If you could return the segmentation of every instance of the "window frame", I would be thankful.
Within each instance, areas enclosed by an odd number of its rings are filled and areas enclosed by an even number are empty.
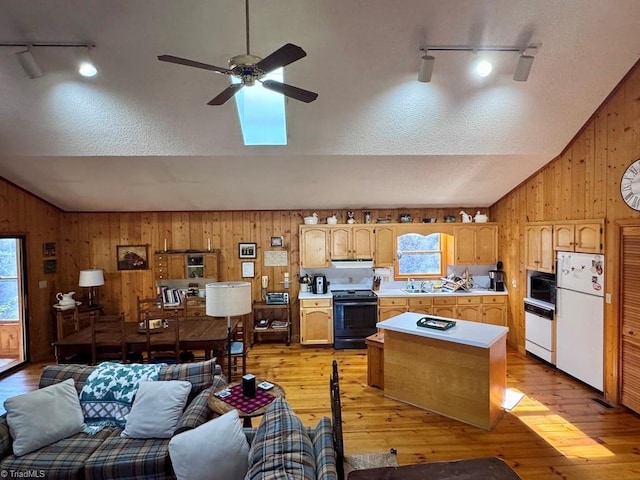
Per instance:
[[[404,230],[395,232],[394,244],[396,253],[394,261],[394,279],[423,279],[427,280],[438,279],[446,275],[447,266],[449,262],[448,253],[448,243],[450,235],[444,232],[437,231],[425,232]],[[439,250],[437,251],[440,255],[440,272],[433,274],[428,274],[400,273],[400,261],[399,238],[404,235],[410,235],[408,234],[419,235],[425,237],[432,235],[439,235]],[[437,252],[429,250],[423,252],[430,254]]]

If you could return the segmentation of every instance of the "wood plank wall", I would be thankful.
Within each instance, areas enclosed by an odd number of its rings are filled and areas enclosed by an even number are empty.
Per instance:
[[[524,224],[528,221],[548,221],[602,218],[606,220],[605,252],[606,256],[605,291],[612,294],[612,303],[605,306],[605,398],[614,403],[618,400],[619,306],[619,223],[628,220],[640,220],[640,214],[625,205],[620,194],[620,178],[627,167],[640,156],[640,64],[637,63],[561,154],[490,208],[490,219],[499,223],[499,257],[503,260],[509,291],[509,342],[524,352],[524,315],[521,302],[526,293],[526,272],[524,264]],[[516,281],[517,289],[512,286],[512,281]]]
[[[241,261],[238,257],[238,242],[256,242],[258,247],[253,284],[253,298],[258,301],[261,295],[260,276],[270,276],[269,291],[280,290],[285,272],[289,272],[292,280],[290,291],[294,339],[299,335],[299,305],[297,301],[299,286],[295,280],[299,270],[299,249],[298,226],[311,211],[288,210],[284,211],[229,211],[84,213],[64,212],[0,177],[0,233],[27,235],[28,282],[28,313],[31,359],[36,361],[50,358],[55,334],[54,322],[50,310],[57,292],[77,291],[76,298],[86,301],[87,291],[77,286],[79,270],[90,268],[104,268],[106,285],[99,288],[100,303],[111,313],[124,311],[128,320],[134,320],[136,297],[153,295],[155,286],[152,269],[141,271],[118,271],[116,263],[116,245],[148,245],[150,261],[154,252],[164,248],[164,239],[167,239],[168,248],[173,250],[206,249],[210,238],[212,248],[221,250],[221,280],[239,280],[241,276]],[[410,213],[416,222],[425,217],[438,217],[441,222],[445,215],[454,215],[459,220],[459,211],[463,209],[470,213],[480,210],[486,212],[487,208],[467,207],[442,209],[370,209],[373,219],[386,216],[397,222],[400,213]],[[270,249],[270,236],[284,236],[284,248],[289,254],[289,267],[265,267],[262,263],[263,252]],[[57,273],[43,274],[43,244],[54,241],[57,245]],[[320,223],[324,223],[327,216],[337,215],[339,223],[346,222],[347,215],[345,210],[318,210]],[[355,210],[355,217],[359,224],[364,222],[364,210]],[[42,279],[47,281],[46,287],[40,288],[39,283]]]
[[[44,352],[49,353],[54,336],[54,323],[50,316],[50,309],[57,290],[58,274],[45,274],[43,264],[43,243],[58,242],[60,213],[58,209],[10,183],[0,179],[0,233],[8,235],[26,235],[27,283],[26,287],[28,299],[27,312],[28,334],[32,358],[37,360]],[[40,288],[40,281],[46,281],[46,286]]]

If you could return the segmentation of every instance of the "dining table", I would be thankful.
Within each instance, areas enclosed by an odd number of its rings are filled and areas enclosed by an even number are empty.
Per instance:
[[[224,349],[224,344],[227,340],[227,320],[218,318],[181,319],[179,334],[181,350],[203,350],[205,359],[211,359],[213,350],[219,355]],[[86,355],[90,357],[91,351],[91,327],[86,327],[63,338],[53,342],[57,363],[68,363],[78,356]],[[145,352],[147,347],[147,338],[145,330],[140,330],[137,322],[125,322],[125,341],[128,352]],[[154,343],[161,343],[166,340],[168,345],[174,342],[173,333],[169,331],[162,331],[153,334]],[[113,337],[114,346],[120,346],[120,334],[114,330]],[[231,318],[231,330],[235,331],[240,321],[238,318]],[[103,338],[102,345],[109,342]]]

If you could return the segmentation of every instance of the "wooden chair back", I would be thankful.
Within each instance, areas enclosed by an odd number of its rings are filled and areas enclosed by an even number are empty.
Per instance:
[[[138,313],[138,328],[142,330],[146,336],[146,351],[148,363],[180,363],[180,322],[184,309],[167,309],[161,298],[153,298],[141,299],[137,297]]]
[[[344,465],[344,447],[342,426],[340,393],[338,368],[337,361],[334,359],[332,363],[332,371],[330,379],[330,394],[332,418],[332,423],[334,446],[336,453],[336,465],[338,476],[338,480],[345,480]]]
[[[91,312],[90,317],[91,339],[91,364],[95,365],[101,361],[108,360],[117,360],[125,363],[127,350],[126,344],[124,312],[119,315],[100,315],[99,312]]]

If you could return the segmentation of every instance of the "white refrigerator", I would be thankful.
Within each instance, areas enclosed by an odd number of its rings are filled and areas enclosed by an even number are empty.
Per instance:
[[[603,365],[604,349],[604,255],[564,252],[558,252],[556,270],[557,291],[556,306],[556,367],[600,391],[603,391],[604,373]]]

